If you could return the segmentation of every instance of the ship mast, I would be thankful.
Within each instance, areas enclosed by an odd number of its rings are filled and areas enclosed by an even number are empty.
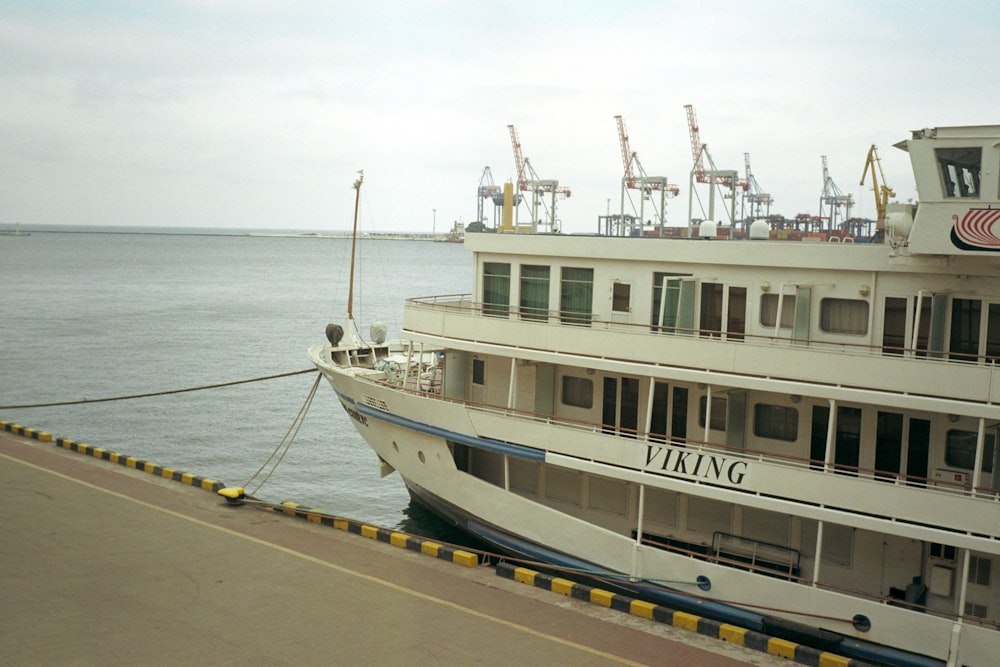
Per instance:
[[[363,182],[363,170],[360,170],[358,179],[354,182],[353,187],[356,191],[356,195],[352,234],[351,259],[349,281],[349,290],[347,310],[347,316],[353,332],[354,331],[353,320],[353,302],[354,280],[356,249],[358,216],[360,193],[361,186]]]

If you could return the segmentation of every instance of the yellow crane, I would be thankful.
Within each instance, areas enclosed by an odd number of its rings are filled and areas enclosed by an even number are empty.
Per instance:
[[[885,184],[885,179],[876,147],[873,143],[868,151],[860,185],[864,185],[866,177],[870,169],[875,198],[877,217],[876,229],[881,230],[885,229],[886,210],[889,198],[895,196],[895,192]]]

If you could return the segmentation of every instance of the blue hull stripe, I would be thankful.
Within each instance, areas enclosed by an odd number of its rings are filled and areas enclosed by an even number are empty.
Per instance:
[[[372,408],[362,403],[356,402],[351,398],[337,392],[340,399],[345,402],[351,404],[358,413],[405,428],[480,449],[486,450],[528,460],[545,461],[545,452],[541,450],[487,438],[472,436],[434,426],[397,415]]]

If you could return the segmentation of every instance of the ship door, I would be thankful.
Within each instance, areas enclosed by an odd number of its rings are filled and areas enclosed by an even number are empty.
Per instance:
[[[603,398],[602,421],[605,432],[617,432],[628,437],[635,437],[638,426],[639,388],[639,380],[635,378],[621,377],[623,378],[605,377],[603,387]]]

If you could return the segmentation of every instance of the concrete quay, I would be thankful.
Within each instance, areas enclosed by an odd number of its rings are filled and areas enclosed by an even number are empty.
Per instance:
[[[195,482],[111,462],[62,448],[32,432],[0,433],[0,665],[391,665],[414,664],[463,665],[693,665],[719,667],[789,663],[779,657],[499,577],[491,567],[468,567],[380,541],[252,506],[231,506],[209,489],[211,480]]]

